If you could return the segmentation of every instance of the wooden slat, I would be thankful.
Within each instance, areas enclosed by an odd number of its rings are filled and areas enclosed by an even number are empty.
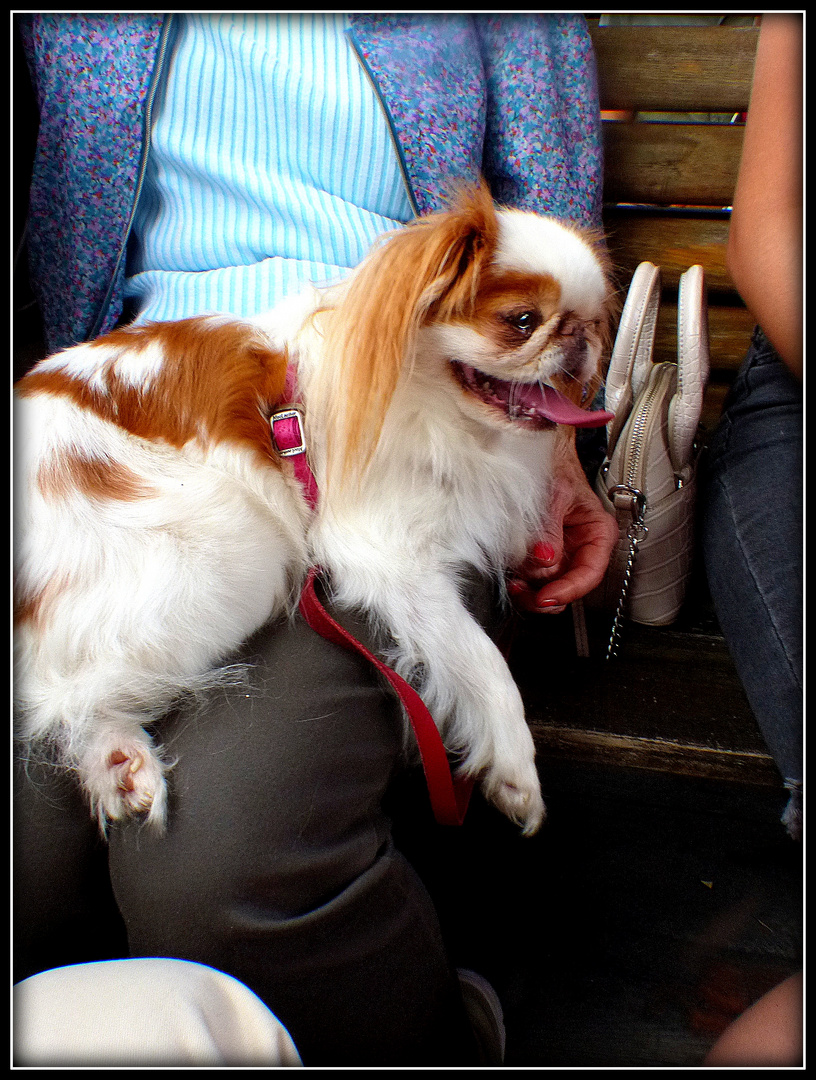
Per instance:
[[[700,216],[696,217],[640,212],[609,208],[604,215],[604,226],[611,258],[621,281],[629,281],[637,265],[643,261],[650,261],[660,266],[664,285],[676,287],[680,276],[690,265],[699,264],[704,268],[709,289],[734,293],[734,285],[726,269],[725,256],[729,223],[727,217]]]
[[[601,108],[654,111],[734,112],[747,110],[759,29],[744,27],[590,27],[598,65]]]
[[[708,309],[711,364],[713,369],[735,371],[742,362],[749,346],[754,320],[744,307],[721,306],[709,302]],[[664,297],[659,315],[655,338],[655,360],[676,360],[676,331],[677,303]]]
[[[604,202],[609,203],[636,203],[666,205],[692,205],[725,207],[731,204],[739,166],[743,139],[742,125],[714,124],[605,122],[603,126],[605,165]]]
[[[614,761],[615,765],[656,772],[773,786],[779,786],[779,774],[770,755],[762,750],[746,751],[718,748],[666,739],[649,739],[596,731],[533,723],[531,727],[543,773],[546,777],[546,761],[561,757],[589,763],[608,764]]]

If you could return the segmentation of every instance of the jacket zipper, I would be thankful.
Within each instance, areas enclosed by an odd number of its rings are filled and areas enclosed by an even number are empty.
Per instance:
[[[115,282],[126,250],[145,176],[148,157],[153,104],[163,69],[170,28],[173,20],[173,14],[167,14],[163,25],[157,55],[145,104],[143,127],[143,147],[132,208],[128,219],[124,237],[118,253],[107,292],[88,338],[92,340],[99,334],[109,308]],[[362,54],[352,28],[348,28],[346,33],[356,56],[381,108],[387,123],[390,138],[394,148],[401,176],[414,214],[419,217],[419,208],[408,177],[401,148],[398,141],[390,114],[375,80]]]
[[[345,32],[356,56],[381,108],[387,124],[390,138],[395,152],[400,172],[415,216],[420,216],[419,208],[411,185],[409,181],[402,150],[396,135],[392,119],[375,79],[363,55],[355,35],[353,28],[348,28]]]
[[[115,283],[126,251],[145,177],[150,144],[153,105],[164,66],[164,62],[170,30],[173,20],[173,14],[167,14],[164,19],[153,71],[145,101],[143,124],[143,143],[133,202],[106,295],[88,338],[92,340],[99,335],[109,309]]]

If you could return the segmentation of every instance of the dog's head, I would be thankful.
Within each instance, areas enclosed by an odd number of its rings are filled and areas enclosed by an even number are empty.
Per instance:
[[[600,360],[608,332],[610,288],[598,238],[549,218],[526,212],[496,208],[485,185],[458,195],[450,210],[423,218],[384,238],[350,278],[326,338],[328,364],[333,374],[332,409],[345,470],[369,461],[400,378],[418,366],[432,365],[466,414],[486,425],[537,430],[555,425],[598,426],[607,415],[586,412],[600,381]]]

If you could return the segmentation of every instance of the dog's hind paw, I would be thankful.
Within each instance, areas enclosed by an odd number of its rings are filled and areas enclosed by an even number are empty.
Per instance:
[[[118,739],[114,748],[101,755],[92,765],[84,770],[83,780],[90,797],[92,809],[105,835],[108,823],[138,816],[144,817],[147,823],[161,832],[165,825],[167,795],[165,776],[168,766],[163,763],[149,744],[138,739]]]

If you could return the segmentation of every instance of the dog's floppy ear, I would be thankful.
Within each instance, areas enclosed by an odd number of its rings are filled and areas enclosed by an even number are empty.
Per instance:
[[[495,206],[486,183],[482,181],[479,186],[459,190],[454,197],[447,212],[424,219],[418,225],[425,224],[434,229],[438,267],[431,275],[420,301],[426,319],[430,317],[443,320],[458,316],[467,318],[472,314],[481,277],[494,255],[498,238],[498,222]]]
[[[485,182],[457,192],[446,211],[420,218],[400,230],[387,234],[352,275],[338,306],[330,315],[325,338],[325,365],[320,378],[321,409],[326,417],[331,471],[338,477],[348,478],[351,473],[361,474],[373,455],[403,364],[410,363],[418,329],[431,318],[467,317],[473,309],[480,276],[491,260],[496,246],[498,229],[495,207]]]

